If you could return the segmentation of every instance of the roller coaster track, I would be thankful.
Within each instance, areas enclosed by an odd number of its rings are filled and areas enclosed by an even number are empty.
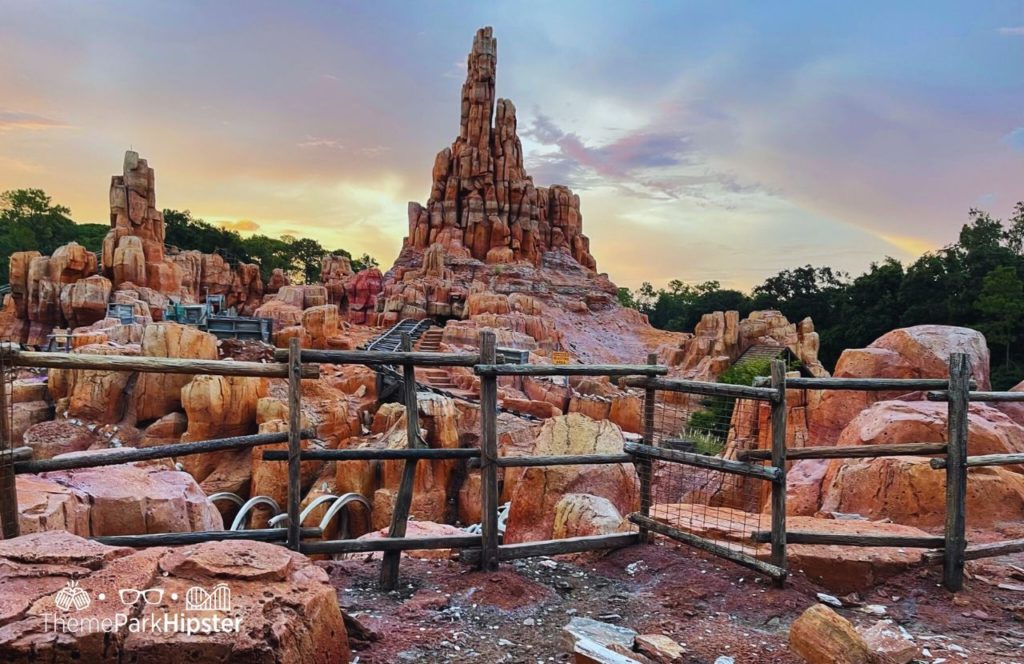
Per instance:
[[[427,329],[437,323],[431,319],[416,320],[412,319],[404,319],[364,346],[363,350],[384,351],[396,351],[400,349],[402,333],[408,332],[414,344]],[[381,376],[383,389],[378,391],[379,399],[385,399],[396,392],[404,383],[404,377],[400,370],[392,366],[372,367]],[[479,399],[441,389],[417,380],[417,390],[432,393],[479,406]],[[499,405],[497,409],[499,413],[507,413],[528,421],[537,422],[542,419],[533,415],[506,408]]]

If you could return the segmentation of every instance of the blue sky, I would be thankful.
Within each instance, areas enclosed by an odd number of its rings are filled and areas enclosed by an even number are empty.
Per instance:
[[[492,24],[498,41],[498,94],[516,102],[528,169],[539,184],[569,184],[581,194],[584,222],[600,267],[621,285],[714,279],[743,289],[784,268],[812,262],[855,272],[888,254],[905,261],[952,241],[972,205],[1003,215],[1024,195],[1024,2],[806,2],[567,2],[277,3],[253,2],[0,2],[0,189],[41,186],[83,221],[106,221],[107,185],[131,145],[157,170],[158,203],[252,232],[306,234],[329,246],[369,252],[390,265],[406,227],[406,202],[428,196],[433,155],[451,142],[458,130],[459,90],[474,29]]]

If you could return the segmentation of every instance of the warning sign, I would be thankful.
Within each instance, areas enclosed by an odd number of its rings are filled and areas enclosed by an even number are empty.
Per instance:
[[[552,360],[553,364],[558,365],[565,365],[570,363],[571,358],[569,353],[565,351],[552,351]]]

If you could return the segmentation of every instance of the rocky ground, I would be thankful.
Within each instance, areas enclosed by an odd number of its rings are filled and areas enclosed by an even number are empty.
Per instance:
[[[662,633],[683,644],[688,662],[709,664],[724,656],[737,663],[800,662],[787,645],[791,621],[816,602],[819,589],[797,574],[782,589],[742,568],[690,549],[662,542],[627,548],[597,558],[569,560],[537,559],[506,564],[496,573],[483,573],[451,561],[402,559],[402,589],[387,594],[376,589],[379,563],[359,560],[321,562],[337,590],[341,606],[366,628],[363,633],[349,625],[354,661],[365,662],[571,662],[562,628],[574,616],[585,616],[645,633]],[[954,596],[939,588],[940,567],[910,571],[860,596],[846,596],[838,612],[860,627],[889,618],[913,637],[923,662],[1024,662],[1024,554],[968,564],[970,573],[965,590]]]

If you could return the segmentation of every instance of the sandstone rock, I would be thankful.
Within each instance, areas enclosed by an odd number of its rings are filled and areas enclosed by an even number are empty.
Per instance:
[[[42,422],[33,425],[26,430],[23,436],[23,443],[33,449],[33,459],[37,460],[46,459],[65,453],[85,450],[99,441],[97,436],[83,425],[75,424],[67,420],[62,419]]]
[[[15,445],[20,445],[24,439],[24,435],[35,425],[42,423],[52,418],[53,414],[53,408],[49,402],[41,400],[13,404],[11,412],[11,437]]]
[[[266,285],[265,292],[267,294],[275,294],[284,286],[290,285],[290,279],[281,268],[274,268]]]
[[[199,441],[256,433],[256,408],[259,397],[266,395],[268,388],[267,379],[219,376],[197,376],[182,388],[181,399],[188,421],[188,428],[181,442]],[[198,480],[207,494],[223,491],[246,493],[251,475],[250,450],[244,449],[193,455],[181,458],[185,470]]]
[[[834,377],[855,378],[867,377],[888,378],[948,378],[948,362],[951,354],[957,352],[967,353],[974,378],[981,389],[989,389],[989,353],[983,336],[974,330],[958,327],[934,325],[922,325],[894,330],[882,336],[864,349],[851,349],[844,351],[836,365]],[[908,395],[895,392],[825,391],[815,395],[809,417],[810,437],[820,444],[831,444],[856,415],[876,401],[899,399],[920,399],[919,395]]]
[[[76,327],[90,325],[105,318],[108,300],[112,290],[112,283],[104,277],[99,275],[93,275],[62,287],[60,299],[62,312],[65,319],[70,327]]]
[[[659,664],[672,664],[685,661],[686,651],[679,643],[669,637],[662,634],[640,634],[635,637],[635,650]]]
[[[362,324],[368,323],[370,316],[375,309],[377,297],[383,291],[383,277],[379,269],[374,267],[363,270],[353,276],[345,285],[348,308],[348,320],[353,323]]]
[[[583,494],[606,499],[622,516],[637,508],[639,499],[636,474],[631,464],[565,467],[561,466],[527,468],[516,482],[505,533],[505,542],[510,543],[551,538],[555,525],[555,507],[566,494]],[[532,453],[537,455],[615,453],[621,452],[623,443],[622,431],[615,425],[606,421],[598,422],[576,413],[546,420],[537,437]],[[602,520],[606,523],[609,515],[606,510],[602,510]],[[573,528],[581,530],[587,528],[581,524]]]
[[[408,520],[406,530],[406,537],[466,536],[466,531],[450,525],[428,521],[416,520]],[[412,550],[404,551],[403,555],[415,558],[426,559],[449,559],[454,552],[450,549],[429,549],[427,550]],[[384,527],[358,537],[359,540],[373,540],[388,538],[389,527]],[[367,559],[366,554],[352,554],[352,558]],[[369,557],[376,560],[382,557],[382,553],[378,552]]]
[[[186,432],[188,423],[185,415],[180,412],[172,412],[156,420],[145,429],[145,438],[140,442],[139,447],[158,446],[180,442],[182,435]]]
[[[274,331],[278,331],[285,327],[301,324],[303,311],[300,306],[295,306],[279,299],[270,299],[255,310],[253,316],[260,318],[269,318],[273,320],[273,325]]]
[[[18,502],[19,526],[22,535],[46,531],[66,531],[73,533],[88,535],[90,531],[89,519],[91,507],[88,501],[88,496],[82,492],[37,475],[21,474],[16,477],[16,486]]]
[[[32,250],[12,253],[9,260],[9,282],[11,286],[11,294],[18,318],[28,320],[29,288],[29,267],[32,260],[42,256],[40,252]]]
[[[848,621],[823,604],[816,604],[808,609],[794,621],[790,628],[789,643],[791,650],[809,664],[874,664],[876,660],[867,644]]]
[[[100,423],[115,423],[121,420],[126,410],[126,389],[133,376],[132,372],[116,371],[51,369],[49,373],[49,385],[58,413]],[[76,353],[103,355],[139,355],[138,346],[117,347],[105,345],[86,345],[72,351]]]
[[[141,347],[141,354],[148,357],[187,358],[215,360],[218,356],[216,337],[195,327],[171,322],[162,322],[145,326]],[[180,409],[182,389],[193,377],[185,374],[140,373],[137,377],[133,394],[134,414],[138,421],[148,421]]]
[[[570,493],[564,495],[554,506],[554,522],[552,528],[552,537],[558,539],[583,536],[611,534],[628,528],[629,524],[611,501],[602,497],[581,493]]]
[[[860,514],[872,520],[890,519],[898,523],[922,527],[939,527],[944,523],[945,507],[945,473],[931,468],[927,459],[916,457],[889,457],[869,459],[833,460],[823,481],[821,511]],[[1024,516],[1024,476],[1001,467],[980,467],[969,469],[967,487],[967,524],[969,528],[989,528],[1000,523],[1020,521]]]
[[[895,626],[891,620],[882,620],[864,630],[858,630],[872,652],[881,664],[906,664],[918,658],[920,652],[915,643],[904,636]]]
[[[326,573],[304,557],[273,544],[254,542],[214,542],[176,549],[156,547],[138,551],[105,546],[63,533],[40,533],[0,543],[0,588],[17,589],[16,603],[0,613],[0,656],[6,661],[133,661],[157,664],[177,664],[184,657],[196,662],[309,662],[315,664],[340,664],[350,661],[344,622]],[[139,609],[138,618],[150,621],[184,610],[182,600],[171,600],[172,593],[182,599],[194,585],[210,591],[224,583],[232,603],[228,617],[240,619],[239,629],[195,636],[173,630],[118,630],[113,636],[99,632],[68,634],[45,629],[44,614],[56,612],[55,596],[66,584],[69,575],[75,577],[83,591],[95,599],[101,592],[115,598],[120,588],[147,588],[155,578],[164,592],[163,602]],[[110,619],[121,603],[95,601],[74,615],[83,618]],[[200,612],[193,615],[210,618],[223,615],[217,612]]]

